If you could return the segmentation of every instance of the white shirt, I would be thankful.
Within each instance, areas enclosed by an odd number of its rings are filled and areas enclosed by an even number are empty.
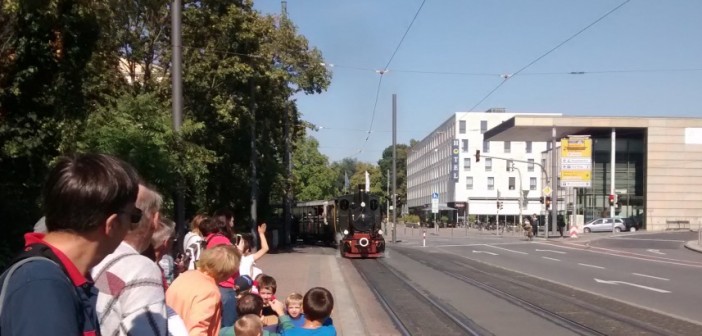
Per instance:
[[[195,262],[199,259],[201,251],[201,243],[203,238],[197,234],[192,232],[188,232],[184,237],[183,250],[191,255],[191,258],[187,266],[189,271],[195,269]]]
[[[246,275],[254,279],[253,274],[253,268],[255,264],[254,257],[253,253],[248,255],[244,256],[243,256],[240,261],[240,268],[239,270],[240,276]]]

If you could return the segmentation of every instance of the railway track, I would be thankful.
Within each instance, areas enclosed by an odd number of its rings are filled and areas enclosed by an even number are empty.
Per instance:
[[[441,273],[457,279],[467,286],[477,287],[499,298],[524,309],[552,323],[580,335],[702,335],[702,326],[693,323],[599,296],[587,293],[500,268],[459,257],[424,253],[413,249],[397,248],[393,252],[403,254]]]
[[[379,259],[368,259],[364,260],[352,260],[353,264],[390,317],[397,328],[404,335],[471,335],[476,336],[493,335],[448,305],[442,302],[416,285],[399,272]]]

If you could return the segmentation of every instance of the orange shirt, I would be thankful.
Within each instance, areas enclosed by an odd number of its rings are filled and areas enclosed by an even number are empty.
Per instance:
[[[182,274],[175,279],[166,292],[166,303],[170,307],[183,319],[190,336],[218,336],[221,325],[221,296],[215,280],[211,277],[197,270],[191,270]]]

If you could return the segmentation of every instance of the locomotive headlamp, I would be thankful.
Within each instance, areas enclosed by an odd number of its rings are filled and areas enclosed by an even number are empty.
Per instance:
[[[343,233],[344,235],[348,235],[349,231],[348,230],[344,230]]]
[[[379,231],[378,229],[378,234],[381,235],[383,234],[383,230],[381,228]]]
[[[361,202],[360,206],[363,207],[367,206],[366,205],[366,203],[365,202]]]

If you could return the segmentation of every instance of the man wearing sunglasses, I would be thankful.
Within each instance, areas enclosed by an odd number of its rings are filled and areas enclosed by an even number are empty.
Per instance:
[[[162,196],[151,188],[140,183],[135,209],[129,213],[131,223],[128,233],[114,252],[93,268],[92,275],[99,291],[96,307],[100,323],[100,327],[102,335],[154,335],[163,336],[167,335],[167,317],[162,274],[156,262],[141,254],[151,245],[154,233],[160,226],[160,211],[162,204]]]
[[[59,158],[55,166],[50,170],[43,194],[43,201],[47,234],[31,233],[25,235],[26,249],[0,278],[0,283],[7,282],[2,289],[4,296],[0,306],[0,330],[3,336],[24,335],[100,335],[97,316],[94,307],[97,292],[91,281],[90,270],[117,247],[128,232],[138,192],[138,175],[130,165],[114,157],[101,154],[85,154]]]

